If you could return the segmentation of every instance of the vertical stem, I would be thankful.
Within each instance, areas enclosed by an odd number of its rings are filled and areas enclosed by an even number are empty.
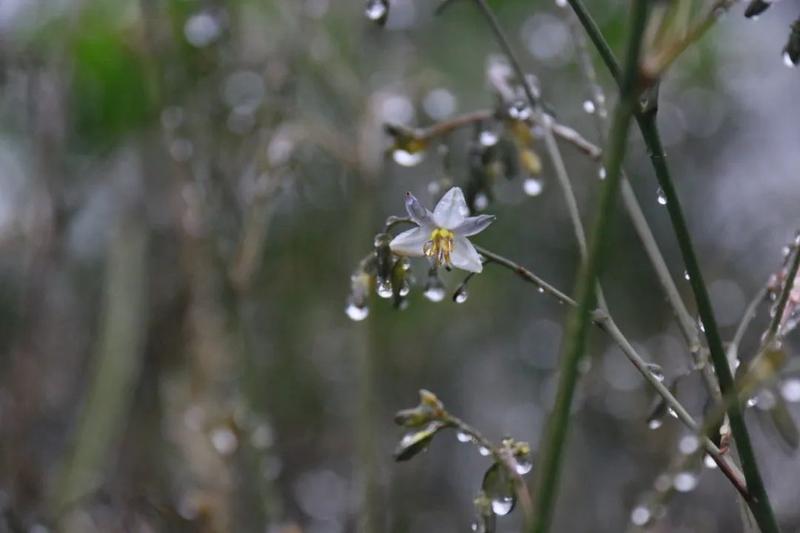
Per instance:
[[[596,280],[601,266],[607,238],[607,232],[621,181],[621,171],[630,123],[636,107],[638,93],[637,89],[638,67],[642,37],[647,17],[647,0],[636,0],[631,11],[631,25],[625,69],[620,90],[620,100],[615,112],[606,159],[607,178],[604,184],[586,259],[582,264],[575,291],[578,307],[571,315],[567,327],[564,349],[562,353],[559,383],[554,408],[548,419],[541,447],[535,487],[534,521],[530,529],[531,533],[545,533],[549,528],[552,518],[572,399],[577,380],[579,363],[585,349],[588,326],[590,322],[590,312],[594,305]]]
[[[637,116],[638,124],[650,153],[650,157],[658,181],[667,201],[667,206],[671,221],[685,264],[697,305],[699,314],[704,326],[711,357],[723,397],[736,396],[734,382],[716,322],[712,307],[678,197],[671,178],[656,122],[655,106],[652,112]],[[763,532],[770,533],[779,531],[757,464],[739,402],[729,402],[728,411],[731,428],[737,447],[749,490],[754,499],[753,512]]]

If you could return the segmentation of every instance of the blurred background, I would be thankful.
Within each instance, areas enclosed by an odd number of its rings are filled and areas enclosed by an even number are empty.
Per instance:
[[[426,453],[400,464],[391,458],[402,431],[392,423],[393,412],[416,404],[418,388],[433,390],[449,409],[497,441],[505,435],[530,442],[534,455],[555,387],[557,359],[566,309],[505,271],[491,265],[469,283],[469,299],[458,305],[449,297],[463,278],[456,272],[444,276],[449,296],[436,304],[421,295],[427,267],[421,259],[411,264],[418,281],[402,311],[372,294],[367,319],[353,322],[344,311],[354,271],[388,215],[403,215],[403,193],[410,190],[431,208],[449,184],[466,185],[473,130],[465,127],[428,149],[419,165],[395,164],[384,122],[423,127],[497,103],[486,79],[487,63],[499,49],[471,2],[455,2],[435,17],[436,2],[393,0],[384,28],[365,17],[363,0],[139,0],[0,0],[0,530],[9,532],[226,531],[297,533],[469,531],[486,458],[448,433],[437,436]],[[724,336],[730,339],[746,305],[783,261],[781,250],[800,227],[799,72],[783,65],[780,53],[799,4],[787,0],[750,22],[736,5],[700,44],[682,56],[663,84],[660,123]],[[636,507],[678,453],[686,429],[670,417],[653,430],[647,422],[655,394],[604,336],[592,331],[590,357],[576,399],[554,531],[624,532]],[[499,180],[479,203],[498,220],[474,242],[518,261],[569,293],[579,259],[564,201],[543,148],[536,148],[543,166],[535,184],[521,176]],[[504,0],[491,3],[557,119],[599,143],[590,90],[578,65],[568,11],[551,2]],[[627,216],[619,214],[604,282],[612,312],[626,335],[672,379],[692,369],[687,350]],[[722,474],[699,465],[653,527],[656,532],[742,531],[736,495]],[[800,459],[780,441],[757,406],[746,413],[768,489],[785,531],[800,531]],[[638,132],[632,132],[626,169],[690,310],[695,306]],[[599,185],[597,166],[573,146],[561,145],[586,221]],[[617,51],[624,37],[627,3],[613,0],[589,5]],[[676,390],[693,415],[701,416],[706,394],[694,372]],[[769,318],[763,306],[742,348],[743,359],[753,353]],[[517,531],[519,512],[499,519],[498,531]],[[613,104],[612,81],[598,62],[599,79]],[[799,401],[800,381],[783,388],[787,400]]]

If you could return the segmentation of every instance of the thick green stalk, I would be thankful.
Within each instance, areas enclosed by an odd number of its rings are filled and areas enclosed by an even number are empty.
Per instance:
[[[733,380],[717,327],[708,295],[676,192],[670,174],[656,124],[657,102],[651,100],[645,111],[636,113],[636,119],[648,150],[657,179],[667,201],[668,212],[678,241],[698,308],[699,315],[704,327],[711,357],[723,396],[736,395]],[[738,449],[749,491],[753,498],[750,507],[763,533],[773,533],[779,531],[755,458],[739,403],[733,402],[728,409],[732,431]],[[599,52],[608,69],[619,83],[619,66],[607,42],[580,0],[568,0]]]
[[[560,359],[561,363],[559,383],[553,410],[548,418],[547,426],[543,435],[535,484],[534,520],[530,528],[531,533],[545,533],[549,528],[552,518],[567,431],[569,422],[570,408],[577,380],[579,363],[585,351],[588,328],[592,318],[590,314],[595,304],[595,285],[602,262],[609,225],[616,201],[621,180],[621,169],[627,143],[629,127],[637,102],[637,87],[638,68],[642,37],[647,16],[647,0],[635,0],[631,14],[631,27],[625,71],[620,90],[620,100],[615,112],[606,159],[607,178],[601,191],[600,202],[591,237],[587,256],[580,269],[575,292],[578,307],[571,313],[566,332],[564,349]]]

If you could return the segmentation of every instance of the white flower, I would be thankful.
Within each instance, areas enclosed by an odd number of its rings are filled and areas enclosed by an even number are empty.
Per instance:
[[[419,226],[399,234],[390,243],[391,250],[398,255],[417,257],[426,255],[438,266],[454,267],[477,273],[482,272],[482,264],[480,256],[467,238],[485,230],[496,218],[492,215],[482,215],[474,217],[468,217],[469,212],[461,188],[453,187],[440,200],[432,213],[420,204],[418,200],[410,193],[406,194],[405,206],[410,219]]]

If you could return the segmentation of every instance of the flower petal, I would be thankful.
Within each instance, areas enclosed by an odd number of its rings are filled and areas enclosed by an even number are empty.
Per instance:
[[[479,233],[488,227],[496,218],[494,215],[480,215],[478,216],[465,218],[463,222],[452,230],[455,233],[467,237]]]
[[[419,202],[416,197],[409,192],[406,192],[405,207],[408,214],[411,219],[420,226],[433,226],[432,213]]]
[[[479,255],[469,240],[465,237],[458,235],[455,238],[454,248],[451,257],[452,265],[463,270],[478,273],[482,272],[482,263]]]
[[[396,254],[415,257],[424,255],[423,245],[430,239],[430,233],[426,231],[421,227],[417,227],[398,234],[390,243],[390,249]]]
[[[461,224],[469,213],[463,193],[461,189],[457,187],[453,187],[442,197],[436,206],[433,213],[433,220],[438,227],[450,230]]]

